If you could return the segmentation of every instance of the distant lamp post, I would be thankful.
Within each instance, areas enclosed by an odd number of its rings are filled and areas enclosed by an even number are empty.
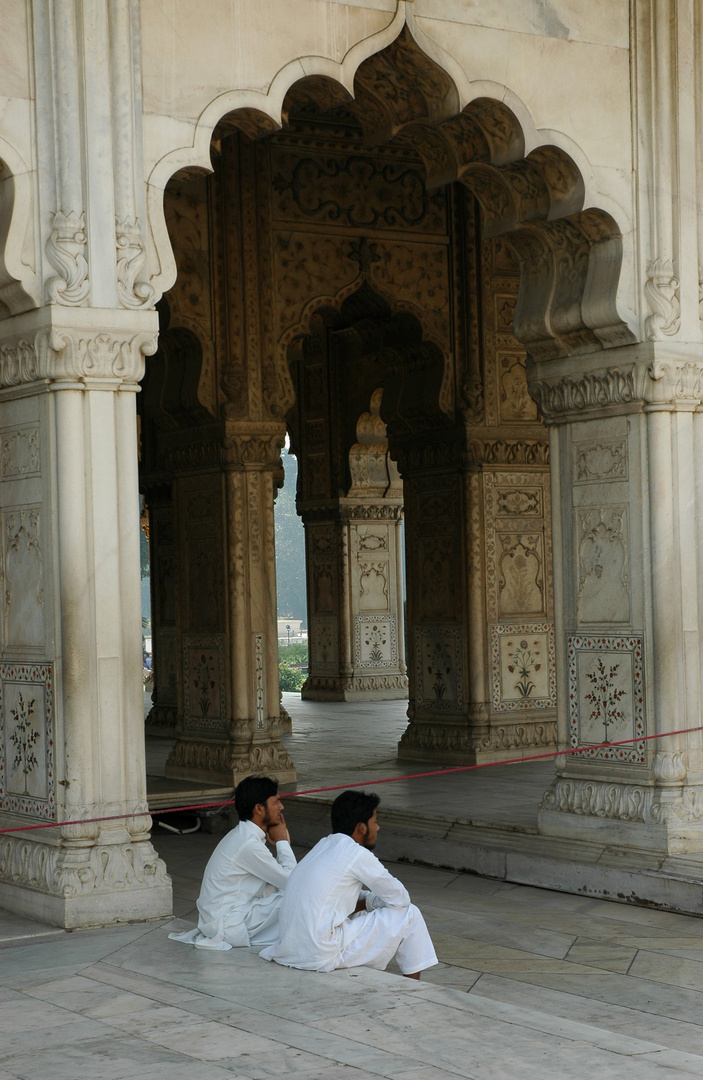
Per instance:
[[[290,624],[286,624],[286,627],[288,640],[287,644],[290,645],[290,634],[291,628]]]

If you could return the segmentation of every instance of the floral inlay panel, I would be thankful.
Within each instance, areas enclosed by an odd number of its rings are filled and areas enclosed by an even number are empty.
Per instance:
[[[184,721],[187,728],[201,730],[215,730],[223,728],[226,721],[225,682],[223,648],[221,638],[214,637],[189,638],[184,641]]]
[[[451,712],[459,711],[464,705],[462,639],[462,630],[459,625],[424,626],[417,629],[415,638],[416,660],[416,707],[424,711]]]
[[[552,622],[535,623],[491,624],[492,696],[492,706],[495,711],[517,711],[527,709],[556,708],[556,689],[554,643],[554,631]]]
[[[48,820],[56,820],[53,684],[52,665],[0,664],[0,730],[2,734],[0,758],[0,809]]]
[[[582,636],[573,634],[567,636],[567,646],[569,673],[569,720],[571,747],[586,747],[645,736],[643,654],[643,635]],[[626,763],[645,764],[645,742],[634,741],[631,745],[587,749],[582,756]]]
[[[379,670],[396,667],[398,661],[397,648],[396,621],[394,616],[370,618],[363,615],[355,615],[355,666],[362,669]]]

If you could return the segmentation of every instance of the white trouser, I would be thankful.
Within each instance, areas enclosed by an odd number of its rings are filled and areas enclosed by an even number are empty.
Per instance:
[[[438,963],[435,951],[422,914],[416,906],[412,904],[405,908],[386,907],[356,914],[345,922],[343,928],[343,946],[336,967],[367,966],[383,970],[395,955],[402,974],[411,974],[421,971]]]

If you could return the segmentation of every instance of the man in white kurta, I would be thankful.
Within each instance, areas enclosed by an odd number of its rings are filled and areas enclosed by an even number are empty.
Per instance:
[[[262,946],[276,941],[278,937],[278,913],[284,889],[296,862],[285,823],[275,781],[261,777],[249,777],[242,781],[235,792],[235,805],[241,819],[239,824],[221,840],[207,864],[197,904],[199,917],[197,930],[168,935],[174,939],[201,948],[221,950],[239,946]],[[275,858],[267,847],[267,840],[275,849]]]
[[[287,966],[324,972],[343,967],[368,966],[383,970],[395,955],[402,974],[414,977],[438,961],[421,912],[412,904],[406,888],[387,871],[372,852],[378,827],[376,816],[377,796],[349,790],[338,797],[333,806],[333,829],[335,825],[335,809],[342,800],[342,826],[347,832],[337,831],[320,841],[290,874],[279,912],[280,941],[259,954],[265,959]],[[368,800],[365,806],[360,796]]]

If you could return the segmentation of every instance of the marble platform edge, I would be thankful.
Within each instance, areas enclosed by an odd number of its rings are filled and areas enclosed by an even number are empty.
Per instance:
[[[377,853],[385,861],[406,862],[479,875],[508,882],[688,914],[703,915],[703,853],[664,857],[590,841],[562,840],[528,831],[521,832],[444,816],[411,813],[384,807]],[[334,795],[327,797],[303,796],[287,801],[286,814],[294,844],[309,848],[329,832],[329,807]]]

